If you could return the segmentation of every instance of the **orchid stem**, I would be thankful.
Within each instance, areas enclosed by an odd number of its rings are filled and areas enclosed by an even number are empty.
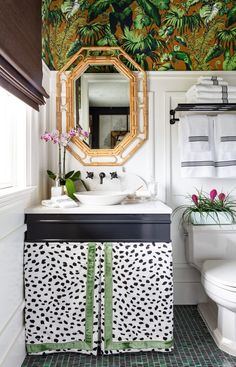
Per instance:
[[[64,147],[63,156],[63,177],[65,180],[65,163],[66,151],[66,147]]]
[[[61,145],[59,144],[58,143],[59,147],[59,157],[58,170],[59,172],[58,171],[59,177],[60,179],[61,177]]]

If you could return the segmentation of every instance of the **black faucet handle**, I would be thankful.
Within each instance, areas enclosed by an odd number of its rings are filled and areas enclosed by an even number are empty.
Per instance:
[[[117,173],[115,170],[114,172],[110,172],[111,180],[113,179],[117,179],[118,177]]]
[[[88,172],[87,170],[87,174],[86,179],[88,178],[93,179],[94,177],[94,172]]]

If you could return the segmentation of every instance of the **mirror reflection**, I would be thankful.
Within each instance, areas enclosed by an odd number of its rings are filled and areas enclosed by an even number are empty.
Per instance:
[[[80,127],[89,132],[89,139],[84,143],[93,149],[113,149],[119,144],[130,131],[130,80],[120,73],[114,67],[114,73],[104,73],[104,65],[96,66],[101,68],[100,74],[97,69],[95,73],[86,72],[74,81],[74,95],[75,101],[74,122],[76,128]]]

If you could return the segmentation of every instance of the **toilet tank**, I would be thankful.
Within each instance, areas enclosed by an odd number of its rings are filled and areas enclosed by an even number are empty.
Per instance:
[[[185,242],[186,256],[187,262],[191,265],[195,267],[199,270],[201,270],[202,265],[205,260],[220,259],[236,259],[236,225],[190,225],[185,228],[186,233]]]

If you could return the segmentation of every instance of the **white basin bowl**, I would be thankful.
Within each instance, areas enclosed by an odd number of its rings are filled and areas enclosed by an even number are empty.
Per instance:
[[[107,192],[101,191],[87,191],[85,192],[78,192],[74,194],[78,200],[82,203],[86,205],[95,206],[103,206],[119,204],[122,200],[126,198],[128,194],[127,192],[115,191],[105,191]]]

